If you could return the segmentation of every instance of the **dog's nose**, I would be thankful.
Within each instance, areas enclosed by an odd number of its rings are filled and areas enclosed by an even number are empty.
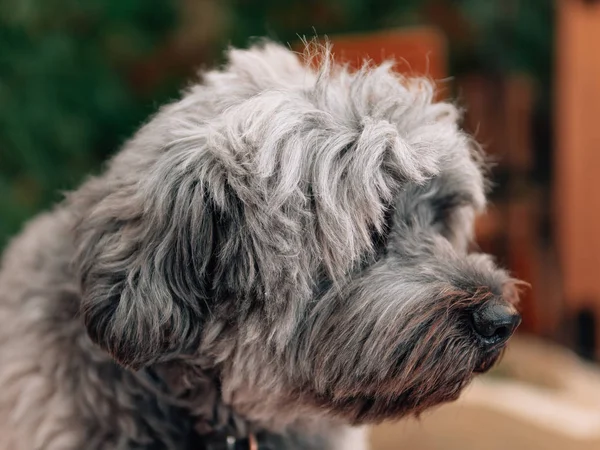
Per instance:
[[[487,304],[474,312],[472,316],[472,322],[474,330],[488,345],[498,345],[504,343],[509,339],[521,322],[521,317],[513,305],[499,301],[495,301]]]

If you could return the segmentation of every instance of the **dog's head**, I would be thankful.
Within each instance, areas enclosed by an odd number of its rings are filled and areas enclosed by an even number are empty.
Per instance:
[[[474,144],[457,126],[458,112],[452,104],[435,101],[432,84],[422,79],[407,79],[394,74],[389,64],[355,71],[333,64],[326,51],[320,69],[312,70],[292,52],[270,43],[244,51],[231,51],[225,69],[204,74],[202,83],[190,87],[181,100],[162,109],[113,160],[106,174],[90,181],[71,197],[72,206],[81,216],[76,231],[76,260],[82,286],[82,312],[91,338],[123,365],[135,368],[178,359],[201,371],[210,370],[220,385],[221,400],[251,420],[288,422],[317,412],[361,423],[415,413],[455,398],[476,373],[488,370],[518,324],[514,282],[485,255],[468,252],[475,216],[485,205],[484,177]]]

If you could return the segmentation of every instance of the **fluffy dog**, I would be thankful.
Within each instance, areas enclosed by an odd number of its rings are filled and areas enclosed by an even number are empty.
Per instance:
[[[285,449],[343,450],[365,448],[359,425],[412,415],[456,398],[475,374],[488,370],[519,322],[514,282],[485,255],[468,252],[475,214],[485,206],[485,182],[476,146],[458,127],[459,112],[451,103],[435,102],[432,84],[423,79],[406,79],[392,72],[390,64],[353,71],[333,63],[329,50],[322,51],[317,69],[277,44],[263,43],[245,51],[230,50],[225,68],[208,72],[177,101],[162,108],[117,154],[102,175],[90,179],[54,210],[33,220],[5,251],[0,279],[0,436],[2,449]]]

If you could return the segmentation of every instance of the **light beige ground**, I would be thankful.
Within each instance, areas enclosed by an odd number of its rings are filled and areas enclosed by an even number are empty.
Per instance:
[[[424,416],[420,422],[413,420],[376,427],[372,433],[373,450],[600,450],[600,369],[586,365],[569,353],[556,347],[533,340],[521,338],[516,339],[497,369],[476,381],[456,403],[442,407]]]

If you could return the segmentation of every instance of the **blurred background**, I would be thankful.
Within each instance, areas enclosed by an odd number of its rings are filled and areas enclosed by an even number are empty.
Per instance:
[[[61,192],[75,187],[86,175],[100,170],[104,161],[165,101],[175,98],[200,68],[218,64],[227,45],[246,47],[254,37],[266,36],[299,49],[300,37],[329,36],[337,56],[353,64],[368,56],[376,61],[393,56],[399,58],[398,71],[435,78],[440,88],[440,97],[453,97],[467,110],[463,126],[474,134],[494,160],[492,206],[476,225],[479,246],[492,253],[518,277],[533,285],[522,294],[523,326],[500,366],[473,386],[459,402],[427,415],[422,422],[385,426],[372,432],[376,448],[445,449],[575,449],[600,448],[600,378],[596,364],[600,357],[600,176],[596,176],[600,163],[600,50],[600,1],[583,0],[0,0],[0,249],[29,217],[61,199]]]

